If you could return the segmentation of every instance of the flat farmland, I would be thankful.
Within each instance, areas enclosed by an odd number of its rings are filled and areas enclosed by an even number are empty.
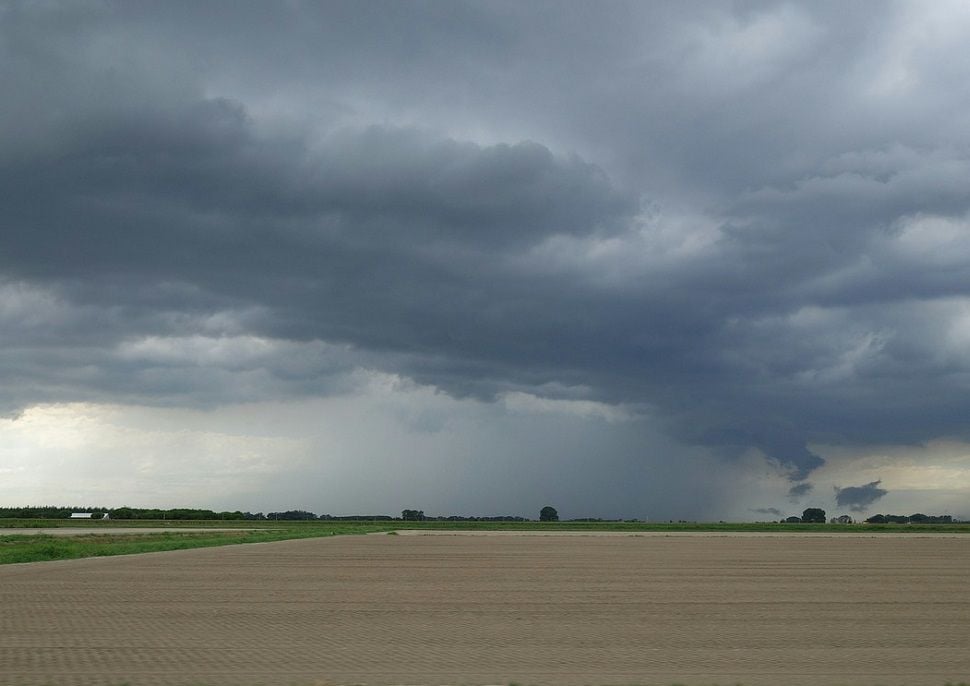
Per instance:
[[[609,684],[884,685],[970,682],[970,536],[877,534],[832,536],[719,534],[537,535],[414,532],[410,535],[346,536],[0,567],[0,683],[35,686],[79,684],[286,686],[330,684]]]

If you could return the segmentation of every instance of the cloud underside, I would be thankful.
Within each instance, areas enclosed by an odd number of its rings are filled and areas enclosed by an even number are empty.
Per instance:
[[[835,488],[837,506],[847,507],[854,512],[864,512],[870,508],[868,507],[887,494],[888,490],[879,487],[882,481],[878,480],[860,486],[840,487]]]
[[[0,11],[0,88],[19,97],[0,117],[0,408],[9,414],[35,403],[82,400],[199,406],[344,393],[362,368],[402,375],[460,398],[536,398],[589,409],[610,420],[650,411],[677,439],[737,456],[755,447],[798,482],[824,462],[810,444],[917,442],[941,436],[968,438],[970,350],[970,160],[961,67],[946,58],[970,25],[961,9],[945,22],[931,12],[915,19],[943,31],[937,45],[913,49],[908,5],[881,19],[833,6],[666,9],[618,5],[580,32],[586,13],[557,9],[547,38],[528,31],[541,17],[514,7],[381,6],[385,12],[355,23],[347,7],[305,6],[263,22],[253,6],[225,11],[240,37],[194,42],[221,14],[181,6],[163,23],[150,7],[15,5]],[[876,483],[839,490],[839,504],[863,508],[884,493]],[[252,46],[282,43],[279,55],[256,59]],[[388,36],[420,35],[412,53]],[[556,35],[579,35],[581,45],[565,49]],[[323,40],[300,26],[338,32]]]

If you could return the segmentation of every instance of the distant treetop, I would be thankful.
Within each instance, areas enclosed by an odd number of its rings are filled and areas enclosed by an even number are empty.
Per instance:
[[[553,507],[547,505],[541,509],[539,517],[539,521],[559,521],[558,511]]]

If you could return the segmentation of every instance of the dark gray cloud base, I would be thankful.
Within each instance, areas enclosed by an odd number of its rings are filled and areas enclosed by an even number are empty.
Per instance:
[[[750,3],[703,6],[618,4],[609,6],[433,3],[422,5],[295,4],[270,12],[260,4],[7,4],[0,11],[0,87],[15,95],[0,115],[0,247],[2,408],[11,413],[31,402],[92,398],[197,404],[336,392],[358,365],[399,372],[459,396],[490,398],[509,389],[653,408],[676,437],[735,455],[756,447],[798,481],[822,463],[812,443],[916,442],[944,435],[966,438],[970,268],[968,235],[970,136],[958,119],[966,109],[968,73],[948,56],[961,44],[958,30],[906,54],[907,63],[886,64],[894,44],[914,39],[906,23],[938,21],[909,4],[796,6]],[[192,364],[137,347],[138,340],[246,337],[274,340],[276,348]],[[861,486],[838,491],[851,500]]]
[[[846,507],[855,512],[865,512],[875,502],[888,494],[888,490],[880,488],[881,480],[877,480],[860,486],[852,486],[835,489],[837,506]]]
[[[789,489],[788,495],[791,500],[795,501],[808,495],[814,490],[814,485],[806,481],[802,481],[792,485]]]

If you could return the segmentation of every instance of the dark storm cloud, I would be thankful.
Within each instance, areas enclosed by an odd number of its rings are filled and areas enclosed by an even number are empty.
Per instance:
[[[788,494],[789,498],[795,501],[807,495],[813,491],[814,485],[809,482],[800,482],[792,485],[789,489]]]
[[[853,486],[841,488],[837,487],[835,489],[837,505],[844,507],[849,507],[850,510],[856,512],[863,512],[867,510],[871,504],[880,499],[888,493],[887,489],[880,488],[881,481],[877,480],[860,486]]]
[[[915,4],[739,4],[417,4],[108,3],[72,5],[9,3],[0,10],[0,87],[12,96],[0,116],[0,250],[2,407],[81,397],[208,404],[243,398],[332,393],[356,366],[398,372],[461,396],[491,398],[511,390],[652,408],[676,436],[735,456],[755,447],[799,481],[823,463],[813,444],[918,441],[941,435],[966,437],[970,262],[968,234],[970,139],[959,115],[969,105],[960,53],[970,23],[960,7],[920,12]],[[804,481],[792,487],[793,498],[812,488]]]

